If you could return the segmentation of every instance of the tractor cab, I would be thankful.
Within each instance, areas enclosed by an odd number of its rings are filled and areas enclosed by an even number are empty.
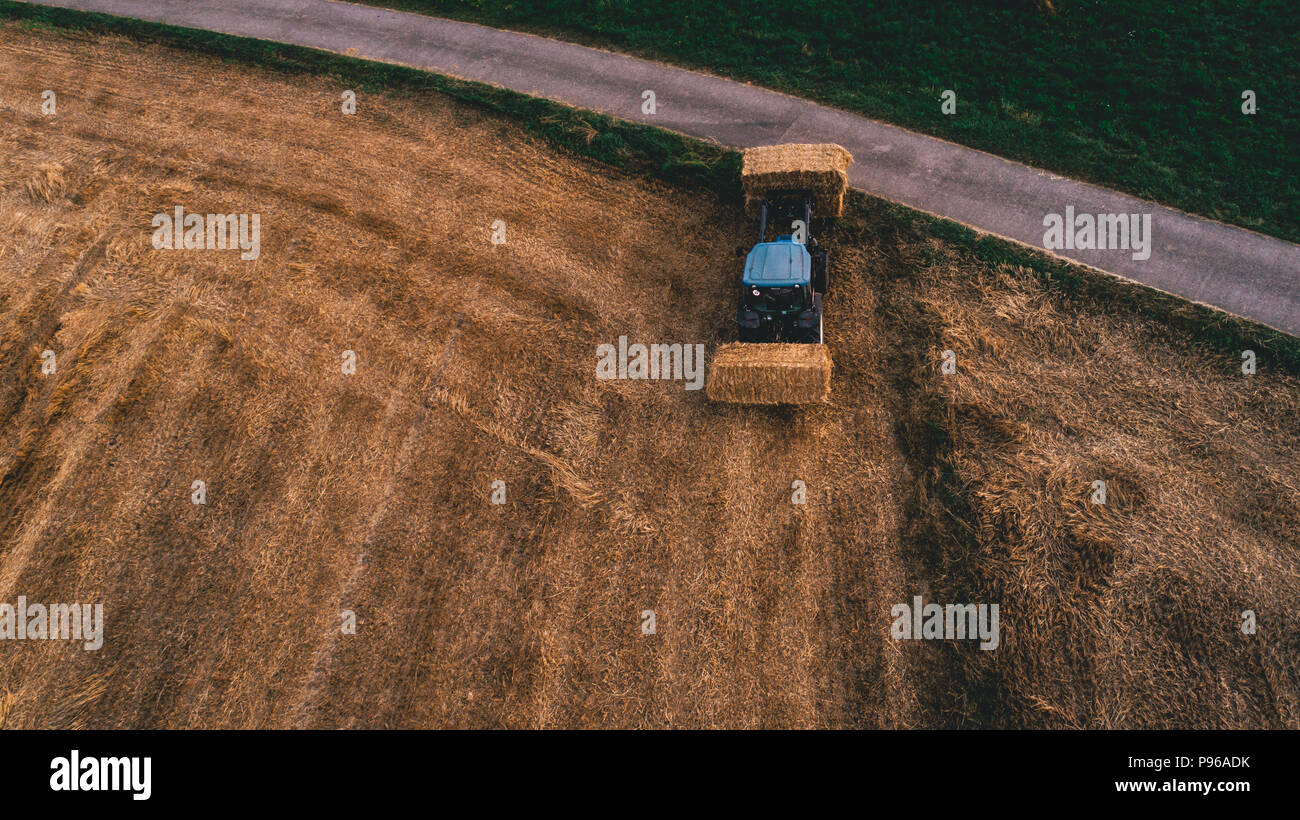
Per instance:
[[[746,257],[737,316],[742,338],[755,341],[768,341],[782,339],[790,341],[807,341],[815,335],[820,343],[820,295],[815,292],[813,280],[814,259],[807,248],[792,235],[780,235],[774,241],[757,243]]]

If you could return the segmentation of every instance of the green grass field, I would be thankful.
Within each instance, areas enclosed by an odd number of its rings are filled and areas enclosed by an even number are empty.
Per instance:
[[[670,0],[650,4],[620,0],[366,0],[374,4],[539,33],[610,48],[750,81],[1293,241],[1300,241],[1300,166],[1294,147],[1300,143],[1300,115],[1291,104],[1300,76],[1295,50],[1300,36],[1300,14],[1291,2],[1194,0],[1186,2],[1054,0],[1055,13],[1043,13],[1031,0],[942,0],[927,3],[758,0],[744,4]],[[942,115],[939,97],[946,88],[957,92],[957,115]],[[1257,94],[1258,113],[1244,116],[1241,95],[1247,88]]]

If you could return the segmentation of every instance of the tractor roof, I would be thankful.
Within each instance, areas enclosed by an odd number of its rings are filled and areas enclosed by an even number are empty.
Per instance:
[[[811,257],[802,243],[796,242],[790,234],[778,237],[775,241],[756,244],[747,255],[742,282],[748,286],[770,286],[785,287],[806,285],[810,283],[811,269]]]

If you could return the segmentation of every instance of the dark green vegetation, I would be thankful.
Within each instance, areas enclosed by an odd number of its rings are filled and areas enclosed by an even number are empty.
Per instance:
[[[1153,0],[1035,3],[1024,0],[941,0],[927,3],[763,0],[742,4],[675,0],[653,3],[598,0],[366,0],[373,4],[540,33],[701,69],[767,86],[1290,240],[1300,240],[1300,164],[1293,149],[1300,141],[1300,115],[1290,103],[1300,79],[1295,49],[1300,36],[1300,14],[1291,2],[1210,0],[1175,3]],[[958,93],[957,115],[942,116],[939,97],[946,88]],[[1241,95],[1246,88],[1257,92],[1258,114],[1243,116]]]

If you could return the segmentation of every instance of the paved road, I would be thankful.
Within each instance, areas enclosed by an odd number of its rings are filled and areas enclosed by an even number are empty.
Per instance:
[[[1075,260],[1300,335],[1300,246],[1204,219],[946,142],[757,87],[541,37],[329,0],[47,0],[46,5],[83,9],[310,47],[409,66],[500,86],[739,147],[780,142],[838,142],[857,158],[849,178],[855,187],[1008,238],[1043,248],[1045,214],[1064,214],[1068,205],[1078,214],[1151,213],[1153,243],[1150,259],[1136,260],[1130,250],[1058,251]],[[655,91],[656,113],[642,114],[642,92]]]

